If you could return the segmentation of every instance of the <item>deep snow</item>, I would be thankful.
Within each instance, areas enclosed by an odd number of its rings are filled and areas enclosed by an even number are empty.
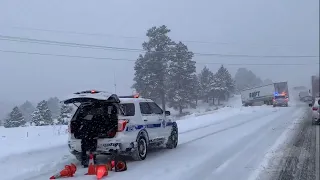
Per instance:
[[[120,173],[110,173],[106,179],[115,179],[119,180],[132,179],[146,180],[153,179],[153,180],[162,179],[174,180],[181,179],[185,180],[192,179],[217,179],[222,180],[237,179],[239,180],[257,176],[261,170],[263,160],[267,161],[266,154],[270,149],[272,145],[276,146],[282,143],[278,139],[292,123],[294,119],[298,119],[305,108],[293,105],[287,108],[273,108],[269,106],[249,107],[241,107],[240,102],[233,102],[233,107],[226,107],[203,115],[199,114],[190,116],[183,120],[178,121],[179,131],[179,145],[177,149],[171,150],[164,149],[149,153],[148,158],[143,162],[128,162],[128,171]],[[1,147],[0,169],[5,172],[1,179],[8,180],[12,179],[37,180],[47,179],[67,163],[75,162],[73,156],[69,154],[66,143],[67,141],[66,126],[61,127],[29,127],[13,129],[0,130],[1,140]],[[86,169],[79,168],[76,178],[69,179],[94,179],[94,177],[85,177],[81,175],[85,173]],[[15,169],[19,167],[19,172]],[[28,137],[25,136],[28,131]],[[282,137],[279,139],[286,139]]]

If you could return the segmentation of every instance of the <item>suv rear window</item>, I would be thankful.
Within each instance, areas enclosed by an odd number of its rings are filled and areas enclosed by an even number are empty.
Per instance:
[[[109,113],[109,107],[110,109],[112,114],[117,114],[118,112],[117,108],[114,105],[110,104],[105,104],[99,103],[95,102],[97,103],[88,103],[80,105],[80,106],[77,111],[73,117],[73,120],[76,119],[93,120],[101,118],[100,119],[104,116],[104,115]]]
[[[124,116],[134,116],[135,114],[135,107],[134,103],[123,103],[125,104],[120,104],[120,106],[124,112],[125,113]]]

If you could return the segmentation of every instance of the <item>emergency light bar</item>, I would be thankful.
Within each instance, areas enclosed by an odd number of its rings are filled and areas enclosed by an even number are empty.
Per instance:
[[[136,95],[126,96],[119,96],[119,98],[139,98],[141,96],[138,94],[134,94]]]
[[[91,93],[92,94],[99,93],[102,91],[90,90],[86,90],[88,91],[84,91],[73,93],[76,94],[87,94]]]

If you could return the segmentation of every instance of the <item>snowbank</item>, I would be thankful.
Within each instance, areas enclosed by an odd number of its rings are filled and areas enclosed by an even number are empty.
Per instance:
[[[35,151],[41,149],[45,149],[58,146],[67,143],[67,126],[42,126],[38,127],[34,126],[27,127],[11,128],[6,128],[0,127],[0,147],[5,147],[0,149],[0,158],[13,154],[17,154],[31,151]]]

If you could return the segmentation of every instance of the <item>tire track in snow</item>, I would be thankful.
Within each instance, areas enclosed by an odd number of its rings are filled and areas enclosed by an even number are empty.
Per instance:
[[[272,112],[266,112],[268,113],[263,113],[256,116],[250,118],[246,120],[228,127],[221,129],[217,131],[211,132],[213,133],[206,134],[202,136],[180,144],[178,145],[183,145],[191,143],[195,141],[197,141],[213,135],[223,132],[228,130],[233,129],[246,124],[253,121],[258,120],[260,120],[262,118],[268,117],[275,114]],[[203,128],[201,129],[207,128],[213,126],[213,125],[212,125]],[[278,111],[275,112],[278,113]],[[215,125],[217,124],[213,124]]]
[[[247,120],[240,124],[233,126],[234,128],[256,120],[259,120],[273,116],[272,119],[262,126],[261,127],[246,135],[224,150],[221,151],[202,162],[196,167],[203,167],[200,171],[196,172],[189,176],[188,180],[196,179],[207,180],[211,179],[215,179],[215,175],[224,168],[223,166],[235,159],[245,151],[253,146],[266,136],[263,132],[269,130],[269,128],[274,125],[275,121],[283,117],[287,116],[289,110],[287,109],[284,111],[280,112],[280,114],[276,113],[277,114],[270,113],[269,115],[263,116],[257,119],[252,118]],[[241,151],[237,151],[238,148],[241,147]],[[252,139],[252,138],[256,134],[256,138]],[[279,123],[283,123],[280,120]]]

